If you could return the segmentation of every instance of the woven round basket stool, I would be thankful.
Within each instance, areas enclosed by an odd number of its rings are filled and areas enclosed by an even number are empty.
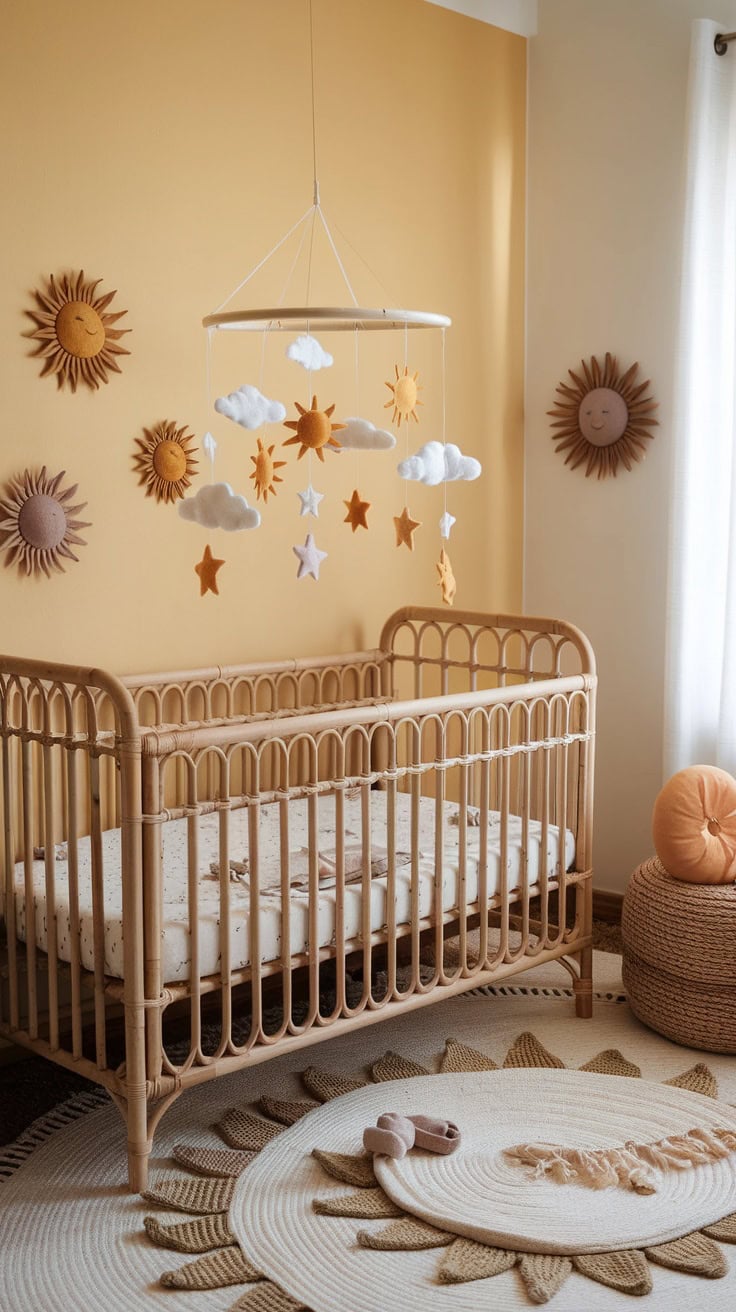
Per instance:
[[[689,883],[672,879],[656,856],[635,869],[624,897],[622,920],[623,954],[623,983],[631,1009],[644,1024],[678,1043],[715,1052],[736,1053],[736,885],[709,885]]]

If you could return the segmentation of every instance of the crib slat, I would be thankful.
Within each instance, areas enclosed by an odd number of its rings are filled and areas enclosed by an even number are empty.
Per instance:
[[[33,858],[34,780],[32,745],[24,738],[21,743],[22,795],[25,911],[27,970],[28,1023],[30,1038],[38,1037],[38,1013],[36,923],[36,902],[34,882]],[[8,948],[15,953],[15,940],[8,934]],[[14,972],[9,961],[11,978]]]
[[[74,750],[66,749],[67,807],[67,874],[69,905],[72,1042],[72,1055],[78,1058],[82,1055],[81,978],[78,860],[78,836],[79,830],[77,760]],[[72,733],[72,726],[68,725],[68,732]]]
[[[143,899],[145,931],[144,978],[145,996],[149,1001],[159,999],[162,987],[162,923],[163,879],[162,870],[163,822],[161,814],[163,805],[162,788],[162,768],[158,758],[145,756],[142,763],[142,803],[145,820],[143,828]],[[163,1053],[162,1032],[162,1014],[159,1008],[149,1007],[146,1017],[146,1065],[149,1078],[154,1078],[161,1074]]]
[[[220,920],[219,931],[221,997],[221,1035],[217,1053],[219,1057],[230,1042],[232,1033],[232,964],[231,941],[231,899],[229,821],[229,769],[227,759],[220,758],[220,772],[218,792],[221,805],[218,811],[218,847],[220,900],[219,905]]]
[[[19,1027],[19,1013],[16,936],[13,822],[12,804],[11,800],[14,796],[14,776],[11,766],[11,750],[8,738],[4,733],[2,740],[3,808],[4,840],[5,898],[5,917],[7,928],[8,954],[8,985],[10,1026],[16,1031]]]
[[[44,820],[44,853],[46,908],[48,975],[49,1039],[52,1050],[59,1048],[59,979],[58,932],[55,873],[54,790],[54,774],[52,748],[48,742],[44,742],[42,749],[43,766]]]
[[[284,1026],[290,1033],[292,1029],[292,980],[291,957],[291,900],[289,859],[290,847],[289,824],[289,803],[287,798],[282,798],[279,803],[281,915],[282,998],[283,1002]],[[285,765],[286,773],[285,787],[288,787],[288,757]]]
[[[107,1065],[106,1051],[104,978],[105,974],[105,926],[103,854],[100,809],[100,780],[99,757],[91,753],[89,760],[89,781],[90,833],[93,936],[95,1031],[96,1057],[98,1065],[104,1069]]]
[[[249,862],[249,917],[251,980],[251,1028],[249,1038],[250,1045],[258,1041],[262,1034],[262,991],[261,966],[260,911],[261,907],[260,890],[260,807],[257,801],[248,806]]]
[[[196,768],[193,762],[188,762],[187,793],[190,812],[187,818],[187,888],[190,954],[189,976],[191,996],[190,1007],[190,1051],[200,1057],[202,1052],[201,1011],[201,990],[199,902],[200,867],[199,848],[199,816],[197,810],[197,785]],[[210,773],[208,764],[208,778]]]

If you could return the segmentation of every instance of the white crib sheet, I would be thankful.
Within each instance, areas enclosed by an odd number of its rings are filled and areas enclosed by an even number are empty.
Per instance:
[[[190,943],[187,858],[187,821],[182,819],[165,823],[161,828],[163,848],[163,905],[162,938],[163,977],[166,984],[190,978]],[[282,932],[279,811],[277,803],[261,806],[259,832],[260,906],[260,958],[263,963],[280,959]],[[207,814],[199,820],[198,928],[201,977],[219,972],[219,878],[209,868],[218,861],[219,817]],[[309,891],[303,886],[308,870],[308,825],[306,800],[294,800],[289,804],[290,900],[290,946],[292,956],[308,950]],[[103,833],[105,925],[105,974],[123,978],[123,949],[120,829]],[[435,804],[431,798],[420,799],[419,854],[419,913],[422,918],[431,914],[434,896]],[[411,922],[410,796],[396,795],[396,851],[407,854],[407,864],[397,865],[395,895],[397,926]],[[80,955],[83,968],[93,970],[93,932],[90,839],[78,839],[78,876],[80,919]],[[250,964],[248,874],[231,882],[231,960],[233,970]],[[458,907],[459,855],[458,805],[445,803],[442,906],[445,913]],[[558,828],[549,825],[546,855],[541,855],[541,823],[530,821],[527,855],[529,885],[536,883],[545,865],[549,877],[560,876]],[[64,847],[57,850],[54,866],[58,953],[61,960],[71,961],[67,861]],[[319,887],[318,935],[321,948],[334,943],[336,923],[335,885]],[[519,887],[523,871],[521,818],[512,815],[509,819],[507,867],[509,891]],[[47,950],[47,924],[44,861],[33,862],[36,946]],[[245,862],[248,857],[248,814],[246,808],[227,814],[230,861]],[[335,797],[319,798],[319,850],[326,870],[335,846]],[[371,839],[374,859],[386,850],[386,793],[371,792]],[[493,897],[500,884],[500,818],[491,812],[488,842],[488,896]],[[370,892],[371,931],[384,929],[387,921],[387,877],[374,872]],[[479,828],[467,827],[466,905],[475,901],[478,891]],[[361,881],[345,888],[345,936],[352,939],[361,931]],[[359,795],[345,795],[345,841],[352,853],[360,846],[361,808]],[[24,868],[20,863],[15,868],[17,935],[26,940]],[[568,829],[565,836],[564,866],[569,869],[575,857],[575,838]]]

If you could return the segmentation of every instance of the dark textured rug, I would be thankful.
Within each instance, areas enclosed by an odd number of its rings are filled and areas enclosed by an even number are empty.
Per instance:
[[[41,1057],[30,1056],[11,1061],[0,1067],[0,1145],[11,1143],[36,1119],[48,1113],[53,1107],[80,1092],[88,1092],[98,1087],[86,1079]],[[594,946],[600,950],[620,954],[621,942],[620,927],[596,920],[594,924]],[[123,1059],[122,1047],[118,1053],[111,1052],[108,1057],[113,1067]],[[213,1029],[213,1040],[216,1047],[217,1031]],[[176,1056],[176,1044],[169,1055]],[[331,1007],[331,999],[327,998],[326,1005]]]

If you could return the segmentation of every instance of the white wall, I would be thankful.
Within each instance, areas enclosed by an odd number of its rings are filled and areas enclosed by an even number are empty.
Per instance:
[[[736,29],[736,0],[539,0],[539,32],[530,42],[528,316],[525,577],[527,611],[565,616],[590,635],[598,655],[600,683],[597,761],[595,863],[597,888],[622,891],[634,866],[651,852],[650,819],[653,800],[662,783],[662,698],[667,561],[671,399],[679,273],[682,146],[691,19],[711,18],[728,30]],[[564,466],[554,447],[546,411],[554,404],[556,384],[585,357],[609,350],[627,364],[638,360],[660,403],[660,424],[645,463],[600,483]],[[736,59],[736,45],[725,58]]]

